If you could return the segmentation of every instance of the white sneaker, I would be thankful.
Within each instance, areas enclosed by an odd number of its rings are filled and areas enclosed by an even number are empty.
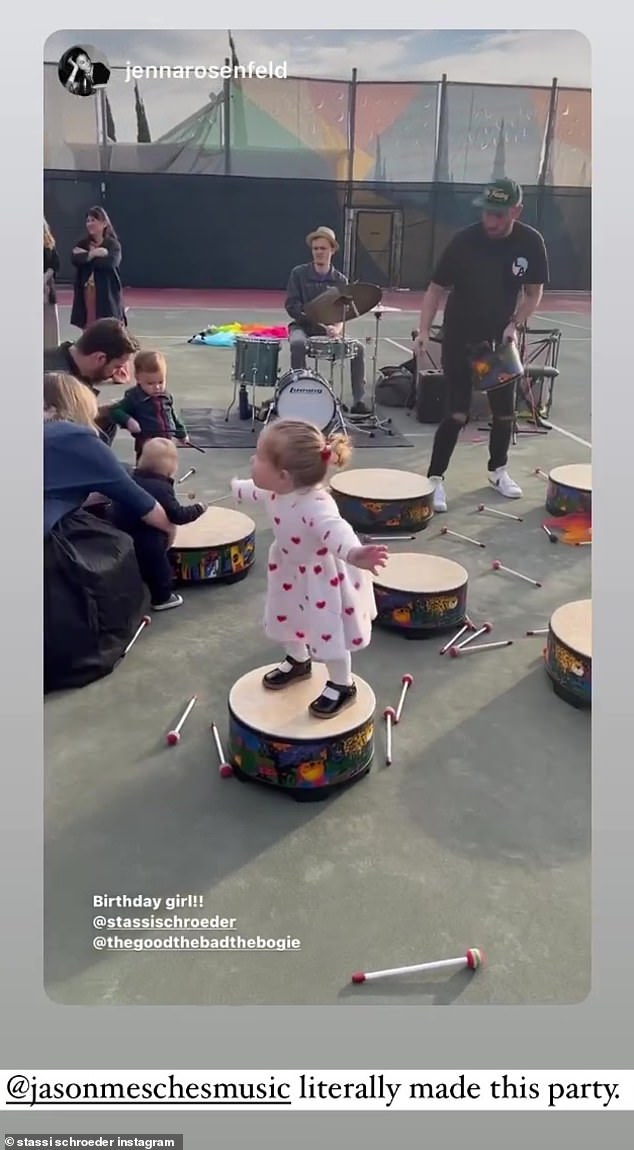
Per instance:
[[[501,468],[493,472],[488,472],[488,479],[490,484],[497,489],[500,494],[505,497],[511,499],[516,499],[522,497],[522,490],[514,480],[509,475],[505,468]]]
[[[434,486],[433,503],[433,510],[437,513],[442,513],[447,511],[447,505],[446,496],[441,477],[430,477],[430,480]]]

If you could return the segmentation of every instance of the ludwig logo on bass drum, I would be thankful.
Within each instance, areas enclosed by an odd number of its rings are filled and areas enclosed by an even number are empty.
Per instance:
[[[309,388],[300,387],[294,386],[290,386],[289,391],[293,394],[304,394],[311,395],[309,394],[322,395],[322,389],[317,387]]]

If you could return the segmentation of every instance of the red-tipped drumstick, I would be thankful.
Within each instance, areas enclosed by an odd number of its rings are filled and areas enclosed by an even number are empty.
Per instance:
[[[177,483],[180,484],[187,480],[189,478],[196,473],[196,468],[190,468],[182,477],[177,480]]]
[[[480,541],[474,539],[465,535],[455,532],[445,527],[442,527],[440,533],[442,535],[448,535],[470,543],[484,549],[486,545]]]
[[[233,770],[231,766],[226,760],[220,739],[218,729],[215,723],[211,723],[211,730],[218,758],[218,765],[219,773],[222,778],[227,778],[233,775]]]
[[[402,713],[406,695],[409,688],[413,683],[413,676],[410,674],[405,674],[402,678],[402,686],[401,693],[397,707],[394,720],[397,725],[400,721],[401,715]]]
[[[471,643],[482,635],[489,633],[492,628],[492,623],[486,622],[481,625],[479,629],[473,631],[473,633],[456,645],[452,644],[453,649],[461,649]]]
[[[391,765],[392,761],[392,723],[394,722],[396,713],[393,707],[389,706],[384,710],[384,718],[386,722],[386,754],[385,761],[386,765]]]
[[[383,978],[396,977],[413,973],[424,973],[444,970],[448,971],[453,969],[458,970],[466,968],[474,971],[486,964],[486,956],[480,948],[470,948],[465,955],[458,958],[369,972],[355,972],[351,978],[352,983],[358,984]]]
[[[535,468],[533,472],[534,475],[538,476],[546,481],[549,481],[549,475],[539,468]]]
[[[519,522],[523,522],[522,517],[508,513],[480,504],[477,508],[478,512],[481,512],[485,511],[496,515],[514,520]]]
[[[145,628],[151,625],[151,617],[146,615],[143,618],[136,632],[123,652],[122,658],[128,654]]]
[[[506,640],[485,644],[470,645],[465,647],[461,646],[451,648],[449,652],[450,657],[455,658],[477,652],[501,648],[514,644],[512,640]]]
[[[197,701],[197,697],[195,694],[189,701],[184,711],[175,728],[167,733],[166,739],[168,746],[173,746],[180,742],[181,737],[180,732]]]
[[[464,624],[454,637],[450,640],[440,649],[439,653],[442,655],[446,653],[451,647],[455,645],[462,636],[468,631],[475,630],[475,626],[469,618],[467,617]]]
[[[500,561],[496,560],[492,563],[492,570],[501,570],[525,581],[536,587],[540,588],[542,584],[528,576],[502,565]]]
[[[528,637],[533,636],[537,636],[545,634],[548,634],[548,628],[543,628],[541,629],[527,630],[525,634]]]

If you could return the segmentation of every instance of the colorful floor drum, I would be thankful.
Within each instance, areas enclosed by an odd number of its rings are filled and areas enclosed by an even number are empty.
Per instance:
[[[434,486],[430,480],[417,474],[399,470],[360,469],[341,472],[333,476],[330,482],[330,489],[342,515],[357,532],[365,534],[383,534],[416,533],[425,529],[433,516],[433,504]]]
[[[557,467],[549,472],[546,496],[546,510],[553,516],[579,515],[588,517],[590,524],[592,520],[592,464],[576,464]]]
[[[544,655],[546,669],[556,694],[565,701],[580,708],[591,708],[592,676],[592,599],[586,599],[565,604],[556,610],[550,619],[546,649]]]
[[[169,553],[176,580],[180,585],[235,581],[245,577],[255,560],[255,522],[245,514],[231,509],[219,507],[210,507],[196,522],[177,527],[174,543]]]
[[[398,553],[389,557],[386,565],[374,578],[374,584],[378,624],[399,632],[406,638],[422,638],[452,629],[458,630],[466,619],[468,574],[462,566],[454,561],[438,556],[413,553]]]

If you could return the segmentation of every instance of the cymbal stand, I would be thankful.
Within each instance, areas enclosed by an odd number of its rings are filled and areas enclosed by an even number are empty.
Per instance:
[[[377,364],[379,340],[379,325],[384,313],[378,306],[375,310],[375,327],[374,348],[372,358],[372,381],[370,391],[370,413],[356,417],[354,425],[359,431],[366,431],[371,437],[377,429],[383,431],[387,434],[393,434],[391,418],[382,419],[377,415],[376,400],[376,391],[378,376]]]
[[[342,420],[345,426],[357,431],[360,434],[365,434],[372,438],[373,432],[365,427],[364,423],[367,417],[363,416],[358,416],[347,413],[351,416],[347,421],[342,411]],[[359,318],[359,312],[351,296],[345,300],[343,313],[341,339],[345,346],[346,335],[347,311],[349,306],[354,313],[353,318]],[[340,366],[340,403],[343,410],[344,380],[344,375],[345,365],[348,361],[342,356]]]

